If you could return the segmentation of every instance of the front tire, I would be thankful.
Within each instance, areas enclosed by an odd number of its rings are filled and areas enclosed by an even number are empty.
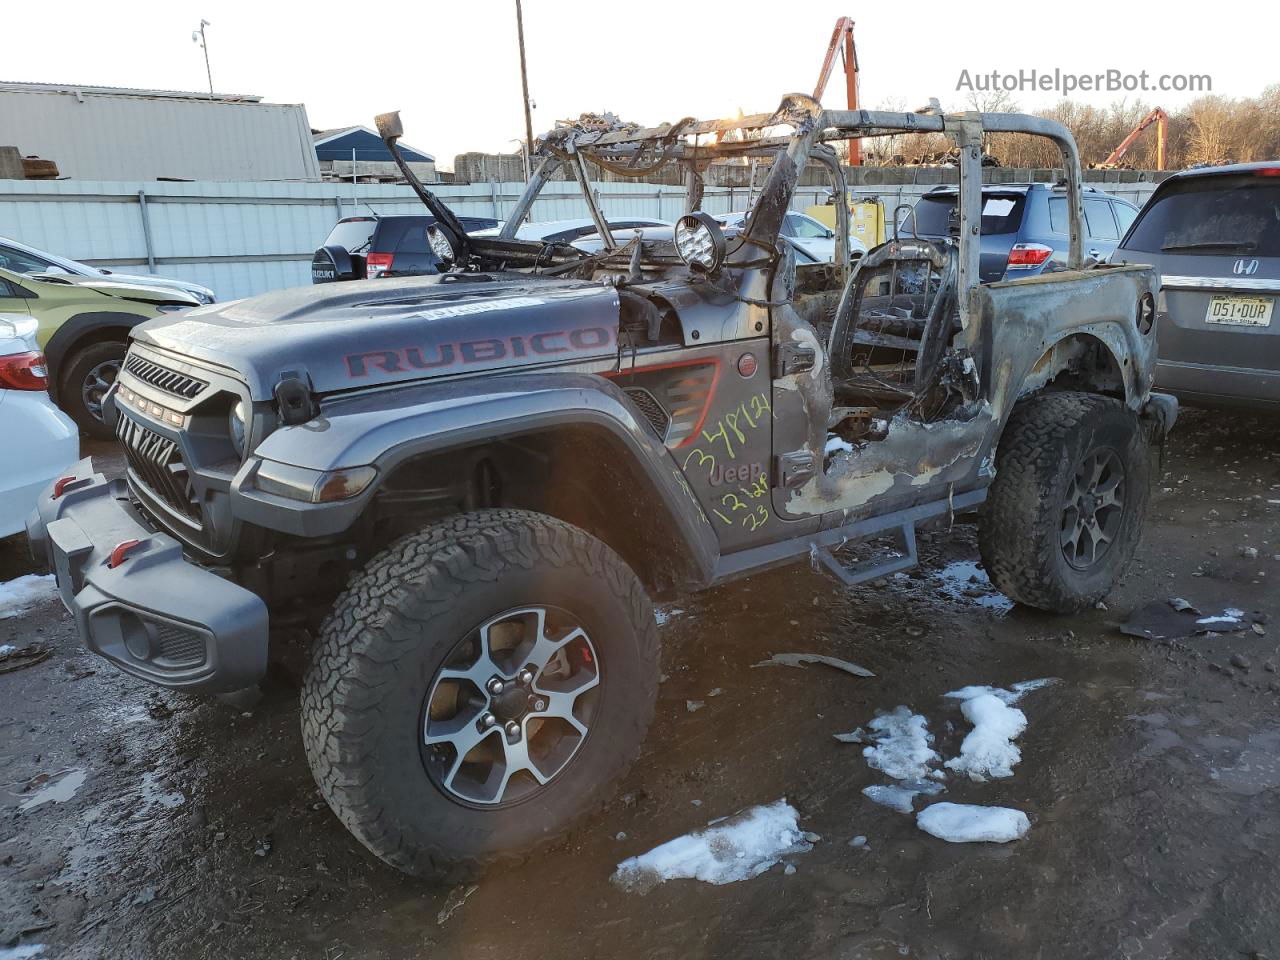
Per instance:
[[[112,440],[113,434],[103,421],[102,402],[106,392],[114,382],[123,363],[127,348],[126,342],[106,341],[88,345],[67,357],[59,385],[59,405],[76,423],[82,433],[94,439]]]
[[[1116,399],[1087,393],[1055,392],[1040,394],[1018,405],[1009,419],[996,454],[997,473],[980,519],[979,546],[984,565],[994,585],[1014,601],[1050,612],[1072,613],[1095,604],[1109,592],[1132,558],[1140,538],[1149,492],[1149,458],[1138,417]]]
[[[489,510],[453,517],[392,543],[353,578],[321,630],[302,689],[302,732],[308,760],[322,794],[345,825],[373,854],[406,873],[453,881],[471,878],[498,859],[517,860],[565,833],[572,821],[602,802],[607,787],[625,772],[640,750],[656,701],[659,670],[656,627],[651,604],[638,578],[608,546],[581,530],[547,516],[519,510]]]

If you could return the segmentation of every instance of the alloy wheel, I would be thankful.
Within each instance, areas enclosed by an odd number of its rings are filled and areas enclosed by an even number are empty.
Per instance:
[[[429,776],[448,796],[467,804],[498,806],[519,802],[538,792],[563,772],[584,744],[599,706],[601,674],[595,648],[582,625],[568,612],[550,606],[513,609],[495,616],[464,638],[436,674],[425,702],[423,720],[424,759]]]

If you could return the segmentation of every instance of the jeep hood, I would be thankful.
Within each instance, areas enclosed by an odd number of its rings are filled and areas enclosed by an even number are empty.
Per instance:
[[[399,382],[540,365],[571,363],[616,355],[619,320],[619,299],[614,289],[579,281],[542,280],[524,275],[448,275],[347,282],[289,289],[239,301],[203,307],[151,320],[133,329],[134,340],[204,363],[224,368],[249,385],[254,400],[270,399],[275,384],[286,374],[309,380],[315,393],[326,393]]]

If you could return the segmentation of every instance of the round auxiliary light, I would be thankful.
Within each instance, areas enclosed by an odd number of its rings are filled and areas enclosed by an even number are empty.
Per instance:
[[[721,265],[725,255],[726,243],[720,224],[703,211],[685,214],[678,220],[674,229],[674,242],[678,255],[690,268],[707,273],[714,273]]]
[[[446,232],[437,225],[433,224],[427,230],[428,241],[431,249],[438,259],[445,263],[453,263],[456,257],[452,244]]]

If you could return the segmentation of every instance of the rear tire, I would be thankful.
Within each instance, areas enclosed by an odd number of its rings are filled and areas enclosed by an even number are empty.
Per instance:
[[[579,529],[544,515],[519,510],[488,510],[456,516],[398,540],[370,561],[339,597],[314,646],[302,693],[302,731],[307,757],[321,792],[343,823],[373,854],[406,873],[452,881],[472,878],[496,860],[515,861],[558,839],[575,819],[597,806],[637,756],[655,707],[659,674],[656,627],[652,606],[638,578],[608,546]],[[521,765],[520,757],[536,757],[537,772]],[[487,689],[495,679],[506,683],[500,696]]]
[[[71,354],[64,362],[64,368],[59,381],[59,405],[76,422],[82,433],[94,439],[108,440],[113,438],[113,433],[102,420],[101,407],[102,397],[113,382],[121,367],[127,350],[127,342],[107,341],[91,344]]]
[[[997,475],[980,515],[979,550],[992,583],[1014,601],[1050,612],[1069,613],[1094,605],[1109,592],[1130,561],[1139,541],[1149,494],[1149,464],[1143,432],[1136,414],[1115,399],[1088,393],[1058,392],[1037,395],[1014,408],[996,453]]]

